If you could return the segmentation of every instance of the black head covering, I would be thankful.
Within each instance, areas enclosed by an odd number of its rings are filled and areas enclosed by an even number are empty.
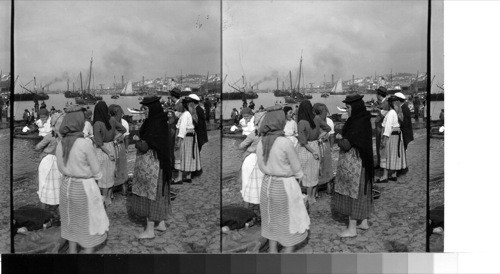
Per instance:
[[[107,130],[110,130],[112,128],[110,122],[109,122],[111,117],[110,117],[108,108],[107,104],[103,101],[99,101],[95,106],[94,110],[93,123],[94,124],[98,121],[100,121],[104,123],[106,127]]]
[[[362,161],[362,165],[365,169],[365,195],[369,183],[373,183],[374,170],[372,137],[371,114],[366,109],[365,104],[363,100],[358,100],[348,104],[351,106],[351,115],[347,120],[342,130],[342,134],[343,138],[347,139],[352,146],[352,147],[357,149]]]
[[[148,108],[148,116],[145,120],[139,131],[139,135],[140,139],[146,141],[150,149],[152,149],[160,163],[160,167],[163,171],[163,196],[169,193],[167,182],[169,182],[172,176],[173,160],[173,148],[174,144],[172,139],[170,136],[170,126],[168,122],[168,115],[164,112],[161,104],[158,100],[154,102],[146,105]]]
[[[300,103],[298,111],[298,121],[305,120],[309,122],[311,128],[314,129],[316,126],[314,122],[314,118],[315,116],[311,102],[309,100],[305,100]]]

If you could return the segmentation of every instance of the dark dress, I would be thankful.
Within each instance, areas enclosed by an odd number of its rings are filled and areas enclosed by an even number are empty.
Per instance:
[[[203,145],[204,144],[208,142],[208,138],[207,134],[206,123],[205,115],[204,111],[202,107],[198,105],[196,108],[196,110],[198,118],[198,122],[194,123],[198,144],[199,150],[200,152]]]
[[[402,108],[403,116],[404,117],[402,123],[400,120],[400,127],[402,132],[404,145],[405,150],[406,150],[409,143],[414,140],[412,125],[411,118],[411,112],[409,108],[405,102],[401,107]]]

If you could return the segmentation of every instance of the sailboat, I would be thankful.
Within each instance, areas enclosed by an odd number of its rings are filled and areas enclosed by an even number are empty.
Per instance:
[[[92,68],[93,58],[92,56],[90,62],[89,77],[89,81],[88,85],[87,92],[85,92],[82,87],[82,92],[80,97],[76,97],[74,102],[78,105],[88,105],[95,104],[97,101],[102,100],[102,96],[96,96],[94,90],[94,94],[90,93],[90,86],[92,78]],[[80,75],[81,82],[82,82],[81,73]]]
[[[308,94],[308,95],[305,94],[300,92],[300,85],[301,75],[303,78],[302,71],[302,56],[301,54],[299,69],[299,77],[297,87],[297,91],[293,90],[292,91],[290,96],[286,96],[285,99],[285,103],[290,104],[300,103],[301,101],[312,98],[312,95]]]
[[[133,91],[132,86],[132,82],[130,81],[128,81],[126,85],[122,90],[120,93],[121,96],[132,96],[136,95]]]
[[[334,95],[335,94],[339,94],[343,93],[342,79],[339,79],[335,84],[331,91],[330,90],[330,94]]]

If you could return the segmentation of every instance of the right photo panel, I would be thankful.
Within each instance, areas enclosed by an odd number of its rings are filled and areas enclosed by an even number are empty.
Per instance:
[[[223,72],[222,115],[222,204],[221,211],[222,253],[302,253],[425,252],[427,220],[426,209],[427,159],[426,98],[428,82],[435,78],[427,72],[428,1],[222,1]]]

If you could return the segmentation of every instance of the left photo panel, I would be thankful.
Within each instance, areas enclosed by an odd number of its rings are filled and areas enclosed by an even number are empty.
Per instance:
[[[220,253],[220,166],[221,160],[220,114],[216,116],[221,90],[220,68],[221,36],[220,1],[81,1],[46,1],[40,2],[16,1],[14,25],[15,76],[13,107],[15,125],[13,131],[13,197],[14,253]],[[0,134],[2,146],[9,137],[3,128]],[[8,159],[1,157],[2,169]]]
[[[11,68],[10,55],[11,13],[11,5],[10,1],[0,1],[0,34],[2,38],[0,41],[0,254],[9,253],[11,250],[10,239],[10,189],[10,132],[9,107],[10,103],[11,77],[10,66]]]

